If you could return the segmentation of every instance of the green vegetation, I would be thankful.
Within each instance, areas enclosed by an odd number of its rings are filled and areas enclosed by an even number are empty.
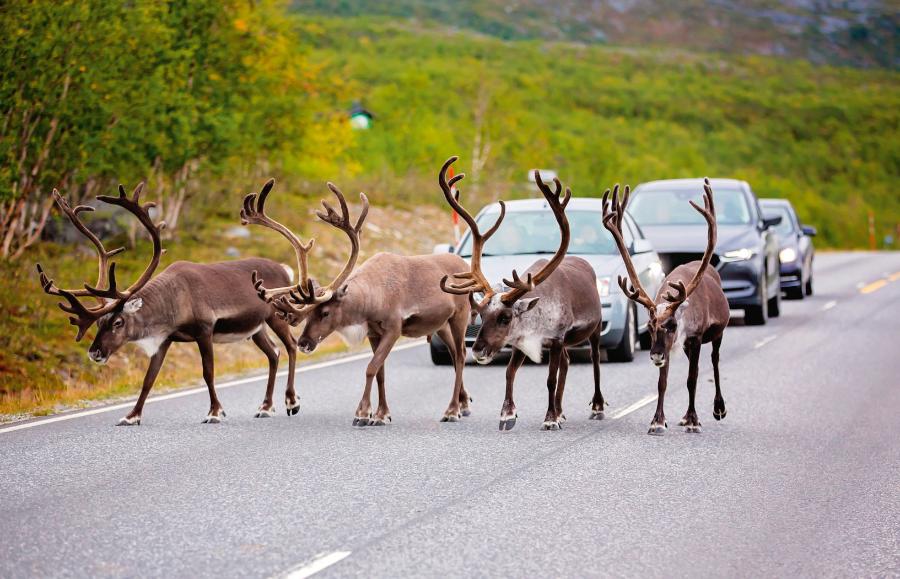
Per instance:
[[[370,17],[341,19],[291,14],[276,0],[219,3],[91,2],[34,3],[15,0],[0,10],[0,27],[6,39],[0,55],[0,414],[52,411],[56,404],[134,392],[146,363],[134,348],[127,348],[103,369],[89,364],[65,317],[39,289],[32,264],[40,260],[60,285],[77,286],[94,273],[94,257],[85,244],[66,244],[57,227],[41,230],[58,219],[48,200],[54,186],[76,203],[113,190],[114,184],[148,180],[147,199],[161,201],[160,215],[171,223],[164,265],[176,259],[211,261],[261,253],[288,262],[291,249],[273,234],[255,231],[246,239],[230,235],[242,195],[272,176],[279,180],[272,207],[303,235],[321,237],[312,267],[319,276],[340,266],[344,249],[339,237],[313,222],[312,205],[326,193],[321,181],[333,179],[348,193],[364,189],[374,204],[363,248],[368,255],[382,249],[421,253],[450,233],[434,176],[444,158],[459,153],[466,204],[474,209],[495,198],[531,195],[525,171],[537,167],[555,169],[577,195],[595,196],[614,183],[701,175],[746,178],[760,195],[791,198],[804,220],[820,228],[819,246],[855,248],[867,246],[867,214],[875,213],[878,239],[900,223],[900,198],[895,189],[900,173],[900,77],[896,72],[819,67],[800,61],[492,38],[420,22],[415,25]],[[194,347],[174,348],[160,382],[164,386],[200,376]],[[141,269],[147,246],[131,240],[124,221],[106,246],[130,246],[119,262],[123,281]],[[221,347],[220,373],[263,366],[263,358],[251,346]],[[351,131],[344,115],[352,100],[359,100],[377,116],[371,130]]]

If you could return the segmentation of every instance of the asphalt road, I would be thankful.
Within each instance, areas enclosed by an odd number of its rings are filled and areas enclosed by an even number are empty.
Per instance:
[[[318,367],[298,376],[302,407],[299,416],[253,419],[264,385],[256,379],[220,391],[229,418],[222,425],[201,425],[208,403],[205,391],[147,404],[143,427],[113,427],[123,410],[115,409],[15,430],[0,429],[0,577],[53,576],[303,576],[320,569],[318,577],[477,576],[899,576],[900,569],[900,253],[819,255],[815,297],[783,304],[783,316],[762,327],[731,326],[725,333],[721,365],[728,415],[722,423],[713,420],[708,348],[704,350],[698,399],[703,434],[686,434],[676,424],[686,406],[686,357],[674,360],[666,405],[670,431],[663,437],[647,436],[658,374],[643,351],[632,364],[603,364],[603,390],[610,405],[605,422],[587,420],[592,389],[589,363],[571,367],[564,406],[569,419],[560,432],[540,431],[546,404],[546,366],[526,365],[519,373],[516,395],[520,421],[510,433],[497,430],[505,367],[466,366],[467,385],[475,399],[474,415],[457,424],[438,423],[451,391],[452,371],[432,366],[423,345],[396,352],[387,360],[388,395],[394,422],[386,427],[353,428],[350,424],[363,382],[364,358]]]

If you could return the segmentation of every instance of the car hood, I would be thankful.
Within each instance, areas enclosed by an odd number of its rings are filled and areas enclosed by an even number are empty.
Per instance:
[[[707,241],[707,226],[641,226],[643,233],[652,243],[655,250],[659,253],[676,253],[701,252],[705,249]],[[757,247],[760,242],[759,234],[754,226],[745,225],[737,226],[718,226],[716,252],[720,252],[747,247]]]
[[[539,259],[550,259],[552,255],[540,255],[527,254],[523,255],[491,256],[482,256],[482,270],[489,281],[493,284],[500,284],[503,278],[511,279],[511,273],[514,268],[520,275]],[[598,277],[611,276],[616,275],[622,267],[621,256],[617,255],[575,255],[589,262]],[[463,258],[468,262],[470,258]]]

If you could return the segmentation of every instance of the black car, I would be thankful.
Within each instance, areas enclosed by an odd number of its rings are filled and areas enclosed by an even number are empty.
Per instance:
[[[717,218],[717,246],[711,262],[721,276],[723,287],[731,308],[745,310],[745,324],[764,325],[769,317],[777,317],[780,312],[780,287],[779,240],[773,228],[780,223],[781,217],[765,218],[748,183],[731,179],[711,179]],[[687,202],[692,200],[702,206],[703,181],[699,179],[679,179],[648,182],[637,187],[632,194],[629,212],[658,252],[665,272],[670,272],[679,265],[701,259],[707,240],[707,223]]]
[[[781,221],[775,228],[780,240],[781,288],[787,298],[794,299],[801,299],[813,293],[813,268],[814,248],[812,239],[817,233],[815,228],[801,224],[795,210],[789,201],[784,199],[760,199],[759,203],[766,217],[781,216]]]

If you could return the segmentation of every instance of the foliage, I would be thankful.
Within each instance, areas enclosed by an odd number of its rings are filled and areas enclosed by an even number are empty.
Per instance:
[[[481,202],[506,194],[533,194],[524,181],[528,168],[554,168],[578,195],[595,196],[614,183],[706,175],[747,179],[760,196],[791,198],[803,219],[819,227],[821,247],[866,247],[868,211],[874,212],[880,237],[900,224],[900,198],[895,191],[900,169],[900,142],[897,138],[900,115],[900,76],[894,72],[816,66],[799,61],[530,42],[511,42],[427,28],[407,29],[403,23],[369,19],[325,19],[305,24],[305,31],[316,46],[310,57],[354,81],[353,97],[362,99],[377,117],[373,129],[361,133],[348,154],[358,162],[360,179],[375,186],[393,174],[392,198],[429,198],[439,203],[432,181],[442,159],[459,153],[466,168],[474,157],[482,157],[480,181],[491,186]],[[471,178],[462,184],[472,195]]]

